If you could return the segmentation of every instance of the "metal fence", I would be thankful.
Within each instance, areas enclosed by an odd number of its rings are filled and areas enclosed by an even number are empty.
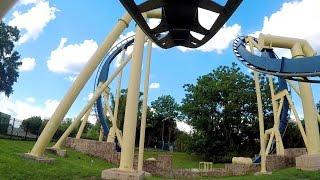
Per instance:
[[[0,113],[0,138],[13,139],[35,140],[38,138],[40,132],[40,128],[39,131],[35,133],[31,133],[27,123],[24,127],[22,124],[23,121],[17,119],[3,113]]]

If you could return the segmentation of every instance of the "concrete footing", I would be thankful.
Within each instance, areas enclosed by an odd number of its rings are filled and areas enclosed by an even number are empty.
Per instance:
[[[44,156],[38,157],[33,155],[29,153],[26,153],[22,155],[23,157],[23,158],[35,161],[41,163],[49,164],[53,164],[55,160],[54,158],[49,158]]]
[[[296,169],[307,170],[312,170],[312,171],[316,170],[320,170],[320,154],[318,155],[309,155],[305,154],[307,155],[301,155],[303,156],[296,157]]]
[[[46,149],[48,152],[56,154],[58,156],[62,157],[66,157],[67,153],[66,155],[66,150],[62,149],[52,148],[54,147],[48,147],[50,148],[46,148]]]
[[[111,168],[113,169],[107,169],[102,171],[101,179],[105,179],[122,180],[142,180],[145,178],[143,177],[151,176],[151,174],[144,171],[135,171],[135,170],[130,172],[126,171],[123,171],[116,168]]]

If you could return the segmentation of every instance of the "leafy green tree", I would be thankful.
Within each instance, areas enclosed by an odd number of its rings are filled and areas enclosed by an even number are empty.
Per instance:
[[[302,137],[298,127],[296,123],[289,121],[285,132],[282,138],[283,142],[285,148],[301,148],[305,147],[305,145]],[[304,120],[303,120],[301,122],[304,126]]]
[[[316,106],[319,113],[320,113],[320,101],[319,101]]]
[[[61,122],[61,124],[56,132],[54,136],[58,138],[62,137],[61,136],[67,129],[71,124],[73,120],[72,118],[67,118]],[[75,137],[76,134],[78,129],[74,129],[70,134],[69,137]]]
[[[65,131],[71,124],[72,122],[72,118],[67,118],[63,120],[55,133],[53,137],[55,139],[57,139],[61,137],[61,136]],[[41,133],[48,122],[50,120],[46,119],[42,122],[40,129],[40,131]],[[76,133],[77,133],[78,129],[74,129],[69,136],[71,137],[75,137]]]
[[[181,131],[177,131],[177,137],[175,143],[177,152],[178,151],[183,152],[187,152],[189,144],[192,143],[192,139],[191,135],[186,133],[186,132]]]
[[[177,118],[179,114],[179,105],[178,105],[173,97],[169,95],[162,95],[155,100],[151,102],[151,109],[152,107],[156,115],[164,117],[168,117]]]
[[[1,21],[0,24],[0,92],[3,92],[8,96],[13,93],[13,89],[12,87],[15,82],[17,82],[17,79],[19,75],[18,70],[18,68],[22,63],[19,61],[20,57],[19,53],[16,51],[14,51],[14,42],[16,42],[20,39],[19,31],[16,27],[12,27],[7,25]]]
[[[24,131],[29,132],[33,134],[37,134],[40,133],[41,125],[42,127],[42,121],[41,117],[37,116],[33,116],[27,119],[23,120],[21,126]]]
[[[97,121],[94,125],[88,122],[87,121],[86,128],[87,128],[86,132],[83,132],[82,138],[89,139],[98,140],[99,138],[100,133],[101,125],[99,121]]]
[[[123,128],[123,125],[124,121],[125,111],[127,95],[127,89],[121,89],[121,91],[119,101],[118,114],[117,123],[120,130],[124,129]],[[138,110],[138,123],[140,123],[141,114],[142,102],[142,97],[143,93],[141,91],[139,95]],[[114,112],[115,102],[115,97],[112,93],[111,96],[111,107]],[[139,127],[138,125],[137,127]]]
[[[154,124],[158,125],[154,127],[154,132],[161,131],[161,134],[158,134],[158,136],[161,135],[162,147],[163,149],[164,142],[166,139],[168,143],[170,143],[175,140],[176,132],[176,123],[175,119],[178,118],[179,114],[179,106],[173,97],[169,95],[162,95],[155,100],[151,102],[151,109],[153,113],[153,117],[152,120],[158,122],[154,122]]]
[[[259,151],[259,132],[257,112],[257,105],[254,82],[252,77],[243,73],[235,63],[231,67],[225,66],[221,66],[206,75],[198,77],[196,84],[188,84],[184,85],[186,93],[185,97],[182,101],[182,110],[188,123],[194,128],[194,132],[192,136],[192,143],[188,149],[192,152],[204,155],[207,160],[213,160],[223,162],[231,160],[232,156],[251,156]],[[271,127],[273,123],[271,103],[270,97],[270,92],[265,78],[261,77],[261,89],[263,96],[264,119],[266,123],[266,129]]]

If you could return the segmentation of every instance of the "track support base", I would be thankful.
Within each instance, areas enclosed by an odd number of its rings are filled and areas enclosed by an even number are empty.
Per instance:
[[[46,148],[47,152],[49,152],[61,157],[66,157],[67,153],[66,154],[66,150],[62,149],[58,149],[53,147],[50,147]]]
[[[52,164],[56,161],[54,160],[56,159],[43,156],[39,157],[33,155],[29,153],[24,153],[26,154],[22,154],[22,157],[25,159],[27,159],[35,161],[41,163],[48,164]]]
[[[313,171],[320,170],[320,154],[312,155],[308,155],[307,154],[297,157],[296,158],[296,169],[306,170]]]
[[[111,179],[122,180],[126,179],[135,180],[143,180],[145,176],[146,177],[151,176],[151,174],[147,172],[143,171],[135,171],[137,170],[130,171],[126,171],[120,170],[116,168],[111,168],[113,169],[107,169],[102,171],[101,179]]]

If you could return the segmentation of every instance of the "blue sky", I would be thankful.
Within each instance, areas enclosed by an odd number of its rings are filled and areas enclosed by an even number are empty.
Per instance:
[[[125,10],[117,0],[79,0],[75,1],[55,0],[48,1],[44,0],[22,0],[5,16],[5,22],[17,26],[21,29],[22,37],[16,48],[20,53],[24,63],[18,81],[14,86],[14,93],[8,99],[2,94],[0,98],[0,111],[6,112],[19,119],[23,119],[32,115],[39,115],[43,117],[50,117],[59,101],[65,94],[74,79],[90,56],[117,22],[120,17],[124,14]],[[206,74],[221,65],[229,65],[234,62],[239,63],[234,56],[230,47],[231,42],[237,35],[257,34],[261,32],[308,39],[318,53],[320,49],[320,25],[314,23],[320,18],[319,8],[320,4],[319,0],[302,0],[298,1],[280,0],[259,1],[255,0],[244,0],[241,6],[230,19],[222,30],[208,43],[199,49],[193,50],[187,50],[183,48],[174,48],[167,50],[153,48],[150,83],[154,83],[149,93],[149,103],[161,95],[171,94],[179,103],[184,96],[183,84],[195,82],[198,76]],[[67,116],[72,117],[76,116],[86,102],[93,89],[95,73],[83,90],[70,110]],[[135,24],[131,23],[130,27],[124,32],[124,36],[133,33]],[[315,100],[319,102],[319,85],[314,85]],[[127,87],[127,79],[128,67],[124,72],[123,88]],[[300,113],[302,112],[299,99],[294,95],[294,100]],[[210,16],[204,16],[203,23],[210,23]],[[287,52],[277,51],[280,55],[288,56]],[[244,72],[250,73],[244,66],[240,65]],[[112,72],[117,66],[113,65]]]

